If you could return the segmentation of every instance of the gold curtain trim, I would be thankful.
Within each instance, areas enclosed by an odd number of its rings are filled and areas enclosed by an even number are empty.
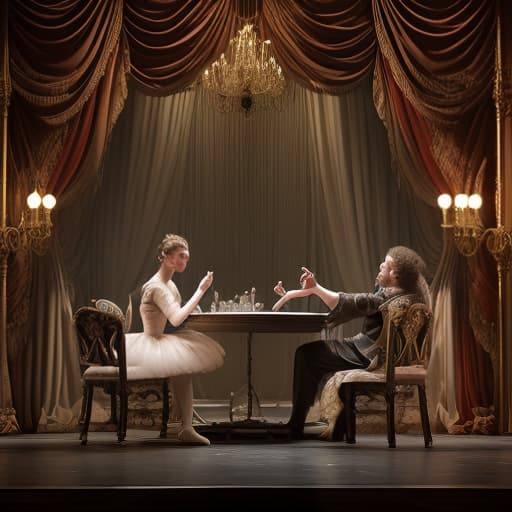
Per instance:
[[[380,15],[385,7],[374,1],[373,7],[375,31],[378,43],[383,54],[390,66],[394,79],[412,105],[428,119],[446,125],[457,125],[459,117],[465,113],[460,108],[443,106],[442,112],[436,112],[433,107],[426,106],[419,100],[416,89],[411,84],[397,58],[397,53],[390,42],[380,20]],[[436,92],[440,96],[454,96],[463,100],[467,95],[467,89],[474,89],[477,79],[473,74],[465,70],[443,75],[442,82],[428,77],[437,75],[420,73],[416,67],[410,65],[407,70],[423,89]],[[453,119],[445,119],[448,115]],[[474,101],[473,95],[470,101]]]
[[[123,20],[123,0],[115,0],[114,17],[105,42],[102,46],[104,50],[98,63],[94,65],[92,75],[79,98],[68,108],[60,114],[53,116],[43,116],[44,121],[52,126],[64,123],[80,112],[84,105],[95,91],[106,70],[108,62],[115,48],[119,43]],[[91,56],[87,61],[69,76],[50,89],[51,96],[41,96],[27,92],[20,84],[13,80],[13,86],[17,93],[32,104],[45,107],[50,107],[69,100],[70,96],[68,92],[70,86],[77,82],[77,78],[83,75],[86,68],[90,66],[94,56]],[[19,54],[15,59],[11,58],[12,68],[21,76],[25,75],[22,71],[18,70],[17,61],[23,62]],[[31,79],[45,83],[48,76],[35,72],[31,74]]]
[[[375,32],[381,52],[388,62],[394,79],[400,89],[409,101],[420,111],[422,105],[418,103],[417,98],[409,81],[395,57],[395,52],[386,35],[382,27],[382,25],[377,15],[374,15]],[[412,68],[411,72],[420,82],[419,78]]]
[[[459,191],[467,191],[471,193],[481,193],[483,185],[485,168],[485,161],[477,161],[478,154],[462,150],[457,140],[457,136],[453,131],[447,130],[433,122],[426,119],[432,139],[431,149],[433,158],[441,170],[447,182],[452,184],[452,189]],[[475,168],[479,171],[474,172]]]
[[[469,313],[469,321],[476,341],[490,356],[494,368],[496,368],[497,346],[496,332],[494,324],[486,321],[480,312],[480,307],[478,302],[472,294],[469,294],[469,304],[470,308]]]
[[[116,71],[117,85],[117,94],[112,107],[111,108],[111,117],[107,131],[108,135],[105,147],[107,147],[109,143],[112,130],[125,106],[125,102],[128,96],[128,84],[127,77],[130,71],[130,60],[128,43],[124,35],[121,35],[118,52],[119,51],[121,55],[119,62],[119,70]]]
[[[69,123],[66,123],[61,126],[51,128],[45,131],[44,137],[34,152],[35,171],[36,173],[35,182],[45,190],[48,183],[49,179],[61,157],[64,147],[64,142],[68,136],[69,128]],[[29,179],[35,179],[29,176]]]
[[[376,111],[386,130],[390,152],[391,164],[393,168],[398,169],[400,168],[400,164],[398,156],[399,154],[396,140],[395,139],[395,132],[392,127],[392,122],[390,123],[389,107],[387,101],[387,96],[385,92],[385,86],[382,74],[382,57],[379,50],[377,52],[375,67],[373,77],[373,99]],[[399,181],[402,173],[397,173],[397,178]]]

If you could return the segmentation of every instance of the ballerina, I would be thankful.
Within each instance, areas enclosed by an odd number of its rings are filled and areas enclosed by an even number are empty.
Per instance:
[[[170,378],[171,387],[181,418],[182,425],[177,438],[188,443],[210,445],[209,440],[195,431],[192,424],[193,414],[193,375],[212,371],[223,365],[225,352],[221,345],[211,338],[199,332],[181,327],[186,318],[197,308],[201,299],[213,282],[213,272],[208,271],[202,279],[192,297],[182,306],[182,301],[178,288],[172,280],[174,273],[184,272],[188,264],[190,257],[188,242],[181,236],[173,234],[167,234],[159,245],[157,257],[159,264],[159,270],[142,286],[140,312],[143,325],[143,333],[126,333],[126,352],[128,365],[137,367],[141,378]],[[173,333],[163,333],[168,320],[174,329]]]

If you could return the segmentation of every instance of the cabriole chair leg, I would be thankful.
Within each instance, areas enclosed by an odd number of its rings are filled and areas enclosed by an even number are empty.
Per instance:
[[[87,384],[84,399],[86,400],[85,415],[84,421],[80,437],[81,445],[87,445],[87,440],[88,432],[92,411],[93,394],[94,386],[91,384]]]
[[[388,444],[389,448],[396,448],[395,422],[395,417],[394,410],[395,404],[394,397],[394,393],[386,394],[386,402],[387,428]]]
[[[422,385],[417,385],[418,393],[420,413],[422,425],[423,434],[424,438],[424,444],[426,448],[432,447],[433,443],[430,426],[428,411],[427,401],[425,387]]]

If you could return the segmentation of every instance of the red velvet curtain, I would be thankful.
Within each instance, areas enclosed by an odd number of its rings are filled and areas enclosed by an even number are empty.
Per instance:
[[[121,36],[124,3],[120,0],[104,2],[73,0],[41,2],[8,0],[8,17],[10,68],[13,90],[8,120],[9,168],[8,194],[10,219],[16,220],[20,218],[28,193],[36,187],[57,195],[59,208],[64,208],[69,199],[69,188],[79,175],[93,179],[99,169],[110,131],[123,106],[126,95],[127,56],[125,40]],[[11,263],[8,274],[8,341],[9,363],[15,408],[21,413],[19,420],[23,430],[32,430],[38,420],[21,411],[32,409],[25,404],[36,397],[27,396],[25,381],[26,372],[40,373],[43,369],[33,367],[36,363],[27,359],[32,336],[29,331],[31,275],[30,253],[19,251]],[[94,165],[85,165],[93,160]]]
[[[481,193],[485,199],[484,222],[491,225],[495,209],[491,191],[496,177],[492,152],[494,136],[492,95],[496,8],[495,2],[437,1],[427,3],[381,0],[372,2],[377,36],[383,59],[376,68],[377,79],[384,87],[384,101],[390,103],[385,121],[388,125],[399,124],[398,132],[412,155],[418,171],[428,175],[440,193]],[[487,283],[496,283],[493,261],[485,257],[473,261],[461,260],[462,269],[447,282],[437,282],[436,287],[449,286],[455,291],[457,303],[453,310],[456,365],[457,406],[461,422],[474,418],[472,408],[478,405],[487,407],[493,403],[493,374],[490,355],[481,347],[489,334],[473,328],[472,324],[492,326],[497,310],[488,306],[497,304],[496,289]],[[471,307],[471,300],[477,301],[477,307]]]
[[[433,0],[428,2],[385,0],[252,0],[169,0],[8,0],[10,58],[13,92],[9,117],[10,217],[18,219],[28,190],[38,184],[57,194],[61,209],[80,176],[97,174],[112,127],[122,109],[127,92],[125,80],[127,75],[148,95],[167,95],[193,85],[205,67],[225,49],[247,9],[263,37],[271,39],[275,55],[288,78],[314,90],[334,94],[355,86],[361,78],[373,71],[377,88],[376,105],[388,129],[392,148],[399,145],[414,165],[406,179],[415,180],[415,174],[439,192],[482,191],[487,205],[493,186],[492,74],[496,8],[494,0]],[[459,384],[458,397],[462,420],[469,417],[471,407],[492,402],[488,370],[488,354],[480,348],[469,320],[468,302],[453,312],[465,326],[457,335]],[[27,318],[18,314],[30,282],[30,270],[24,265],[12,265],[9,271],[9,315],[21,325]],[[483,258],[466,267],[456,285],[465,297],[476,283],[489,282],[489,261]],[[486,285],[476,296],[486,320],[491,322],[496,310],[484,305],[495,304],[495,288]],[[14,382],[23,372],[18,359],[11,362]],[[20,391],[15,392],[15,402],[29,399]],[[8,339],[12,351],[19,340]],[[483,214],[489,219],[493,214],[492,208]]]

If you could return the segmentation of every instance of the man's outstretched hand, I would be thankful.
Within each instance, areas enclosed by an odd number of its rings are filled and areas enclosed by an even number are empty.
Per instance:
[[[303,273],[300,278],[299,281],[302,289],[307,289],[314,288],[317,284],[316,280],[313,273],[305,267],[302,267],[301,269]]]
[[[281,281],[280,280],[274,288],[275,293],[282,297],[272,306],[272,311],[279,311],[285,303],[292,299],[300,297],[304,297],[312,294],[317,284],[313,273],[305,267],[302,267],[302,274],[300,277],[299,281],[301,289],[286,291]]]

